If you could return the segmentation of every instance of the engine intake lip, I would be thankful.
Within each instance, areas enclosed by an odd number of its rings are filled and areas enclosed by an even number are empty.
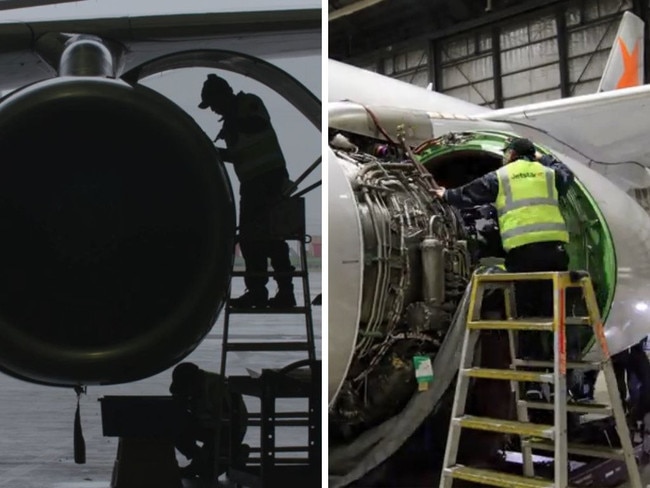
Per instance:
[[[159,373],[188,355],[208,333],[225,301],[232,266],[235,222],[233,194],[227,175],[210,140],[188,114],[162,95],[145,87],[103,78],[67,77],[37,83],[17,91],[0,104],[0,224],[3,228],[0,246],[0,370],[28,381],[59,385],[123,383]]]

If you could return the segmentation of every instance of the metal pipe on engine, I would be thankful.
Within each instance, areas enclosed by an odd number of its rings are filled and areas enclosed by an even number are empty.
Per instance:
[[[437,305],[441,305],[444,301],[445,295],[445,284],[444,271],[445,267],[444,258],[444,246],[441,240],[436,237],[433,233],[433,225],[436,219],[436,215],[430,219],[428,234],[423,240],[420,245],[422,262],[423,278],[423,299],[428,302],[432,302]]]
[[[89,37],[79,36],[68,42],[61,56],[59,64],[59,76],[89,76],[112,77],[114,73],[113,64],[113,58],[109,49],[104,45],[100,39]]]

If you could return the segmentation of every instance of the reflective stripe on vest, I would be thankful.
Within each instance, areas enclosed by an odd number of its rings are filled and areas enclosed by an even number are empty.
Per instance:
[[[246,181],[274,169],[286,167],[286,163],[281,148],[274,130],[270,122],[270,118],[262,102],[252,95],[242,94],[237,96],[237,118],[245,118],[252,115],[263,116],[268,122],[268,126],[261,131],[254,133],[248,133],[238,132],[236,143],[228,147],[234,166],[235,171],[240,181]],[[250,103],[260,103],[261,113],[249,113]]]
[[[495,204],[498,214],[502,243],[505,251],[528,244],[539,242],[552,241],[568,242],[569,238],[564,219],[559,208],[557,189],[555,188],[554,171],[538,163],[525,160],[518,160],[498,170],[497,175],[499,183],[499,190]]]

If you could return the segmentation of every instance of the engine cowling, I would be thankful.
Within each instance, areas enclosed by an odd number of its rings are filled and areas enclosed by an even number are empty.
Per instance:
[[[29,381],[54,385],[108,384],[132,381],[161,372],[190,353],[208,332],[224,303],[232,267],[235,217],[232,191],[224,168],[211,142],[190,116],[165,97],[145,87],[103,78],[65,77],[29,85],[1,101],[0,105],[0,370]]]

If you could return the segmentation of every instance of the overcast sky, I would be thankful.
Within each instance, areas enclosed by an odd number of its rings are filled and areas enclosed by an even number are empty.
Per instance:
[[[220,130],[219,117],[208,110],[198,109],[202,84],[208,72],[216,72],[229,81],[235,92],[243,91],[257,94],[265,102],[288,164],[290,175],[295,180],[321,153],[321,133],[276,92],[253,80],[234,73],[203,69],[184,69],[157,75],[142,82],[164,94],[191,114],[212,140]],[[321,7],[320,0],[102,0],[83,0],[76,2],[0,12],[0,18],[4,21],[14,20],[19,21],[64,19],[185,13],[215,12],[218,5],[218,12],[292,9]],[[321,88],[321,55],[268,60],[292,75],[322,100]],[[321,235],[321,188],[307,195],[307,229],[310,234]],[[322,169],[318,169],[301,187],[320,179]],[[236,195],[238,191],[238,184],[231,167],[227,164]]]
[[[81,0],[76,2],[63,3],[56,5],[18,9],[6,13],[6,16],[24,20],[28,15],[30,19],[45,18],[49,19],[98,17],[182,13],[221,12],[316,8],[321,7],[321,0]]]

